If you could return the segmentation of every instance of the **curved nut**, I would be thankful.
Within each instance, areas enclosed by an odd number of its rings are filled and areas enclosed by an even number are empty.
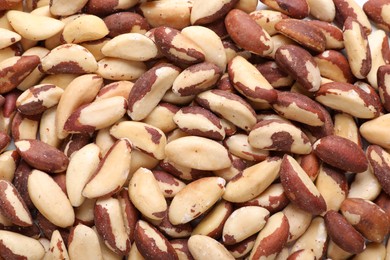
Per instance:
[[[145,34],[150,28],[149,24],[144,17],[136,13],[126,11],[122,12],[114,13],[103,18],[103,20],[108,28],[109,32],[108,36],[112,38],[122,34],[131,33],[136,33]],[[132,1],[134,0],[129,0]]]
[[[231,260],[235,259],[224,246],[214,239],[207,236],[201,235],[195,235],[190,237],[188,241],[188,247],[191,253],[195,259],[200,259],[204,257],[208,259],[220,259]]]
[[[244,134],[235,134],[228,137],[224,140],[224,145],[226,146],[230,153],[240,158],[251,161],[259,162],[264,160],[268,158],[269,152],[266,150],[259,149],[251,146],[248,141],[248,135]]]
[[[188,137],[183,137],[170,142],[165,146],[165,153],[168,160],[178,164],[184,166],[195,169],[202,170],[218,170],[226,168],[231,166],[231,161],[227,149],[217,142],[203,137],[193,136],[186,136]]]
[[[102,258],[102,254],[97,235],[93,229],[89,227],[82,224],[78,224],[78,225],[71,229],[69,236],[68,247],[68,252],[70,259],[86,259],[90,258],[97,259]],[[80,250],[80,248],[84,248],[84,250]]]
[[[17,258],[19,257],[35,259],[42,259],[45,254],[44,248],[38,240],[27,236],[25,236],[15,232],[0,230],[0,247],[4,249],[0,251],[0,256],[5,259],[10,258]]]
[[[225,189],[225,185],[226,181],[219,177],[205,177],[190,183],[175,196],[172,201],[169,208],[169,221],[174,225],[180,224],[184,224],[189,222],[202,214],[212,207],[221,197]]]
[[[261,0],[262,3],[266,5],[291,17],[299,19],[303,19],[309,15],[309,6],[307,2],[302,0],[296,0],[285,2],[287,1],[281,0]]]
[[[196,0],[193,4],[191,11],[191,15],[190,19],[192,24],[208,24],[213,22],[219,19],[224,17],[233,7],[239,0],[230,0],[223,2],[216,0],[212,1],[206,0]]]
[[[341,53],[337,51],[333,50],[328,50],[321,53],[314,57],[314,59],[318,66],[320,70],[321,76],[337,82],[354,83],[354,77],[351,71],[347,58]]]
[[[50,222],[59,227],[63,227],[64,228],[73,225],[75,218],[74,210],[67,197],[65,193],[61,189],[55,181],[47,174],[41,171],[37,170],[33,170],[28,178],[28,191],[31,199],[33,203],[40,213],[46,217]]]
[[[129,172],[130,168],[131,158],[131,146],[129,140],[125,139],[120,139],[112,145],[112,146],[105,156],[99,163],[92,177],[85,186],[81,194],[87,198],[94,198],[106,196],[113,194],[119,191],[125,183],[128,177]]]
[[[300,208],[311,213],[315,215],[321,214],[322,212],[326,211],[326,203],[324,199],[321,194],[308,176],[296,161],[295,159],[290,156],[286,155],[283,158],[282,163],[280,167],[280,176],[281,182],[288,198],[295,204]]]

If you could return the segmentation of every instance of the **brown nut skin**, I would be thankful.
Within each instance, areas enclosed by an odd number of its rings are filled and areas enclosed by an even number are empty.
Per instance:
[[[263,63],[259,64],[255,64],[255,66],[259,71],[274,88],[285,87],[292,85],[293,81],[292,77],[288,75],[285,71],[281,70],[274,61],[270,61]]]
[[[140,15],[136,13],[130,12],[120,12],[105,17],[103,20],[109,30],[108,38],[109,37],[113,38],[121,34],[135,32],[142,33],[146,33],[150,28],[150,27],[145,18]]]
[[[28,191],[27,185],[28,181],[28,177],[30,174],[32,169],[31,168],[25,161],[20,161],[15,171],[13,182],[13,184],[18,191],[26,205],[30,211],[30,212],[34,212],[36,209],[31,200]]]
[[[65,171],[69,163],[68,157],[62,152],[56,148],[41,141],[33,139],[23,139],[16,142],[15,145],[20,156],[31,166],[39,170],[44,171],[50,173],[59,173]]]
[[[365,249],[365,241],[362,235],[358,232],[356,230],[341,214],[333,210],[329,210],[325,215],[324,218],[327,231],[329,235],[333,242],[337,244],[342,249],[353,254],[357,254],[361,252]]]
[[[322,21],[318,20],[304,20],[308,23],[315,26],[321,30],[325,37],[325,49],[342,49],[344,46],[343,37],[343,33],[341,29],[334,25],[329,22]]]
[[[390,230],[390,220],[385,212],[377,205],[368,200],[366,200],[359,198],[348,198],[343,201],[340,208],[341,212],[350,223],[366,238],[374,242],[381,243],[386,237]]]
[[[225,18],[225,25],[228,32],[233,41],[238,45],[244,49],[253,53],[263,56],[271,53],[273,49],[273,45],[270,37],[268,33],[250,17],[250,15],[238,9],[232,9]]]
[[[372,145],[368,146],[366,151],[367,157],[371,167],[372,167],[374,174],[382,187],[383,191],[389,195],[390,195],[390,166],[388,158],[390,157],[389,153],[388,153],[381,147],[377,145]]]
[[[91,14],[98,15],[96,16],[101,16],[108,15],[121,10],[129,8],[133,6],[139,2],[137,1],[124,1],[130,3],[125,6],[121,7],[117,6],[123,1],[116,0],[89,0],[85,6],[84,7],[85,12]]]
[[[281,182],[288,198],[295,204],[300,208],[315,215],[323,213],[326,209],[326,204],[324,199],[304,171],[295,160],[290,155],[285,155],[283,158],[279,173],[280,175]]]
[[[10,143],[11,139],[11,138],[8,134],[3,131],[0,131],[0,153],[4,151]]]
[[[174,260],[178,260],[178,257],[174,248],[169,242],[158,230],[148,223],[144,221],[140,220],[136,223],[135,232],[135,242],[140,253],[146,259],[151,259]],[[160,246],[166,247],[162,249]],[[160,241],[156,241],[157,238]]]
[[[309,14],[309,6],[306,0],[295,0],[291,1],[287,0],[259,0],[264,4],[293,18],[302,19],[308,16]]]
[[[6,93],[17,87],[33,70],[37,67],[40,62],[40,58],[35,55],[30,56],[22,56],[16,60],[8,63],[5,65],[1,66],[3,64],[9,60],[15,58],[10,58],[0,63],[0,74],[0,78],[3,78],[0,84],[0,94]],[[10,64],[12,66],[6,66]]]
[[[334,135],[330,135],[322,138],[317,141],[313,144],[313,148],[315,153],[320,159],[329,164],[335,167],[349,172],[356,173],[365,171],[368,167],[368,162],[363,150],[357,144],[353,142],[348,139],[338,136]]]
[[[363,6],[363,10],[370,20],[371,20],[375,23],[377,27],[384,30],[388,32],[390,32],[390,24],[388,20],[386,18],[388,14],[385,12],[385,8],[389,8],[388,7],[390,3],[386,0],[370,0],[365,2]]]
[[[387,111],[390,111],[390,90],[389,92],[390,86],[390,65],[383,65],[378,68],[377,75],[379,95],[381,99],[382,103],[384,107]]]
[[[321,82],[320,71],[313,57],[309,52],[302,48],[298,46],[292,45],[286,45],[278,48],[275,54],[275,60],[277,64],[282,70],[286,71],[304,88],[310,92],[316,92],[320,87]]]
[[[351,71],[347,58],[341,53],[337,51],[333,50],[328,50],[321,53],[314,57],[315,60],[320,70],[322,76],[329,79],[340,82],[353,83],[355,79]]]
[[[374,202],[381,208],[386,212],[388,218],[390,219],[390,196],[384,192],[382,191],[375,200]]]
[[[326,40],[325,36],[321,30],[316,26],[306,22],[306,21],[295,19],[283,19],[275,25],[275,29],[280,33],[292,39],[300,44],[304,47],[317,52],[324,52],[326,45]]]
[[[363,9],[358,5],[357,1],[351,0],[333,0],[334,3],[336,8],[336,13],[335,20],[336,24],[341,25],[343,25],[346,19],[350,18],[358,20],[363,26],[364,30],[367,35],[371,32],[371,25],[367,17],[363,11]]]
[[[154,31],[154,36],[155,42],[158,48],[163,55],[170,60],[178,64],[182,64],[189,65],[194,64],[205,61],[205,56],[203,52],[200,47],[191,40],[183,35],[181,33],[179,30],[165,26],[159,26]],[[181,53],[178,55],[175,53]]]

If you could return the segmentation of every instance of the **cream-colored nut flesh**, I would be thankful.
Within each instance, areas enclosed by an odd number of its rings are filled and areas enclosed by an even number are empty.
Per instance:
[[[29,40],[38,41],[47,39],[61,31],[64,27],[64,23],[56,19],[48,17],[37,15],[32,14],[20,11],[12,10],[7,13],[7,17],[9,22],[15,31],[25,38]]]
[[[44,248],[38,240],[18,233],[4,230],[0,230],[0,244],[2,248],[10,249],[10,256],[13,257],[18,258],[18,257],[26,259],[39,260],[43,258],[45,254]]]
[[[75,110],[82,105],[91,102],[95,98],[103,83],[103,79],[95,74],[86,74],[88,75],[83,75],[76,78],[69,83],[61,97],[61,98],[57,107],[56,116],[56,128],[57,134],[60,139],[64,139],[68,134],[64,129],[65,123],[74,110]]]
[[[96,170],[100,161],[100,148],[95,144],[91,143],[83,147],[79,150],[73,153],[68,166],[66,173],[66,181],[67,193],[72,206],[77,207],[81,205],[85,200],[85,198],[82,194],[84,188],[87,183]]]
[[[97,16],[93,15],[83,15],[67,23],[64,28],[62,33],[62,37],[66,43],[79,43],[87,41],[92,41],[101,39],[109,33],[109,31],[106,25],[102,19]]]
[[[68,227],[74,224],[75,217],[74,210],[69,200],[58,184],[46,173],[38,170],[33,170],[28,178],[28,192],[31,199],[36,208],[51,222],[56,225],[60,227]]]
[[[123,121],[111,127],[110,134],[116,138],[127,138],[135,147],[148,154],[160,160],[165,158],[165,147],[167,142],[165,134],[159,129],[151,125],[145,123],[133,121]]]
[[[106,79],[111,80],[135,80],[139,78],[146,70],[146,66],[143,62],[139,61],[135,61],[127,60],[119,58],[106,57],[99,60],[97,74]]]
[[[156,179],[151,171],[145,168],[139,168],[133,175],[130,181],[128,189],[130,199],[136,208],[145,216],[153,220],[161,220],[164,216],[167,209],[167,203],[164,196],[159,187]]]
[[[225,189],[225,185],[226,181],[219,177],[205,177],[190,183],[177,194],[173,199],[170,205],[169,210],[169,221],[174,225],[182,224],[187,223],[194,219],[212,207],[221,197]]]
[[[109,57],[121,58],[123,59],[135,61],[146,61],[153,58],[157,57],[158,53],[157,47],[153,41],[148,37],[142,34],[138,33],[128,33],[126,34],[122,34],[115,37],[105,44],[101,51],[105,55]]]
[[[95,73],[98,69],[98,64],[93,55],[85,48],[80,45],[68,43],[58,46],[50,51],[45,57],[41,59],[41,70],[49,74],[64,73],[76,74],[89,73]]]
[[[202,235],[195,235],[190,237],[188,241],[188,247],[192,255],[196,259],[218,259],[231,260],[235,259],[227,249],[220,243],[214,239],[210,237]]]
[[[368,141],[373,144],[376,144],[381,146],[384,148],[389,149],[390,147],[390,137],[387,132],[387,130],[390,126],[390,114],[386,114],[377,118],[367,121],[360,126],[359,131],[362,136]]]
[[[223,198],[228,201],[235,202],[245,202],[254,198],[261,194],[265,190],[267,189],[278,176],[281,163],[281,159],[276,159],[272,159],[263,161],[245,169],[242,173],[242,175],[238,177],[233,181],[228,182]],[[262,171],[261,175],[257,174]]]
[[[7,47],[21,40],[21,36],[19,34],[7,29],[1,28],[0,29],[0,49],[6,48]]]
[[[89,0],[75,0],[70,2],[66,0],[54,0],[50,2],[50,11],[53,15],[62,16],[69,16],[74,14],[81,10],[85,5],[88,1]]]
[[[70,260],[69,255],[65,245],[65,243],[59,231],[55,230],[52,234],[50,241],[49,249],[46,254],[45,257],[48,255],[52,259],[57,259]]]
[[[89,227],[82,224],[78,224],[72,231],[72,238],[70,242],[69,240],[68,251],[70,259],[103,259],[97,234],[95,233],[93,229]]]
[[[100,163],[92,179],[88,182],[83,190],[82,195],[88,198],[95,198],[105,196],[116,192],[120,190],[125,183],[128,177],[130,169],[131,157],[131,147],[130,142],[126,139],[120,139],[112,146]]]
[[[228,152],[222,145],[217,142],[203,137],[191,136],[186,136],[172,141],[165,146],[165,152],[167,159],[171,161],[180,165],[200,170],[218,170],[230,167],[231,165],[231,161],[229,157]]]

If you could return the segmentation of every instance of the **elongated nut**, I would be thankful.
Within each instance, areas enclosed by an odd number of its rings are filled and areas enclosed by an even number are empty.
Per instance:
[[[197,96],[196,101],[202,106],[221,116],[235,125],[247,131],[249,131],[256,123],[255,111],[253,109],[248,103],[239,96],[235,94],[225,91],[216,89],[207,91],[201,93]]]
[[[367,147],[367,157],[374,174],[378,180],[383,190],[388,194],[390,194],[390,184],[388,176],[388,171],[390,168],[389,162],[390,154],[387,152],[381,147],[377,145],[371,145]]]
[[[0,28],[0,32],[2,36],[0,42],[0,49],[2,49],[8,47],[14,43],[19,41],[21,40],[21,36],[19,34],[12,31],[4,28]]]
[[[33,170],[28,178],[28,192],[32,201],[38,210],[51,222],[56,225],[60,227],[67,227],[73,225],[75,218],[74,212],[73,208],[65,194],[54,180],[47,174],[41,171],[37,170]]]
[[[187,133],[212,139],[217,140],[223,140],[225,137],[225,130],[222,125],[220,119],[211,112],[201,107],[195,106],[189,107],[183,107],[174,115],[173,120],[178,126],[181,129]]]
[[[55,230],[52,234],[50,241],[50,246],[45,256],[46,257],[47,255],[53,259],[60,259],[69,260],[69,255],[65,245],[65,243],[59,231],[57,230]]]
[[[6,93],[17,87],[38,65],[40,61],[39,57],[35,55],[30,56],[23,56],[19,57],[17,56],[11,57],[0,62],[0,76],[2,77],[2,81],[0,83],[0,94]]]
[[[275,60],[278,66],[282,69],[286,71],[304,88],[310,92],[315,92],[319,89],[321,84],[321,80],[320,71],[314,59],[309,52],[302,48],[297,46],[291,45],[284,45],[286,46],[279,47],[275,53]]]
[[[363,236],[371,241],[379,243],[383,241],[390,228],[390,220],[384,211],[377,205],[370,201],[358,198],[349,198],[344,200],[340,207],[341,212],[351,225],[353,225]]]
[[[46,73],[51,74],[63,73],[78,74],[92,73],[97,71],[98,65],[93,55],[85,48],[80,45],[74,44],[63,44],[51,50],[41,61],[40,70]]]
[[[222,259],[231,260],[235,259],[230,253],[224,246],[214,239],[207,236],[201,235],[194,235],[190,237],[188,243],[188,247],[192,255],[197,259],[201,259],[204,257],[208,259]]]
[[[346,251],[354,254],[359,253],[363,251],[365,247],[365,243],[364,239],[360,233],[356,231],[350,223],[339,213],[333,210],[331,210],[326,213],[325,218],[325,222],[329,235],[334,243],[336,244],[341,248]]]
[[[144,34],[151,28],[145,18],[137,13],[129,12],[123,11],[125,12],[114,13],[103,18],[104,21],[108,28],[110,32],[109,32],[108,36],[113,38],[119,35],[129,33],[137,33]],[[132,1],[134,0],[129,0]]]
[[[158,50],[156,45],[151,39],[144,35],[139,33],[127,33],[119,35],[112,39],[104,45],[101,51],[105,56],[126,59],[134,61],[146,61],[158,56]]]
[[[158,259],[156,258],[162,259],[177,260],[178,257],[174,248],[164,236],[154,227],[145,221],[139,220],[136,225],[135,240],[136,245],[141,254],[147,259]]]
[[[163,194],[159,187],[158,183],[153,174],[150,170],[143,168],[139,168],[133,175],[130,181],[128,190],[130,198],[135,207],[145,216],[153,220],[161,220],[164,216],[165,212],[167,209],[167,204]]]
[[[91,133],[97,130],[102,129],[108,127],[112,125],[117,121],[124,116],[127,110],[127,100],[120,96],[119,96],[98,100],[88,104],[83,105],[77,109],[71,114],[67,120],[64,125],[64,131],[71,133]],[[99,117],[94,116],[99,113]]]
[[[92,177],[85,186],[82,192],[82,195],[88,198],[94,198],[101,197],[113,194],[119,191],[125,183],[128,177],[129,172],[130,168],[131,158],[131,146],[129,140],[125,139],[121,139],[116,142],[110,149],[105,156],[100,162],[97,168]]]
[[[64,90],[51,84],[43,84],[41,85],[37,85],[30,88],[23,92],[18,98],[16,102],[17,109],[23,114],[28,115],[33,115],[40,114],[50,107],[57,105]]]
[[[206,235],[216,239],[222,235],[224,225],[227,219],[233,211],[233,204],[224,200],[222,200],[216,204],[199,223],[195,228],[192,233],[192,235]]]
[[[63,16],[67,16],[72,15],[81,10],[88,1],[86,0],[80,0],[74,1],[71,3],[67,3],[66,1],[62,0],[55,0],[51,2],[50,3],[50,12],[54,15]]]
[[[180,72],[179,68],[171,64],[163,63],[156,66],[149,70],[140,77],[135,83],[129,95],[128,100],[128,115],[134,120],[141,120],[145,118],[156,106],[161,100],[165,93],[172,85],[174,81]]]
[[[29,40],[38,41],[47,39],[53,36],[61,31],[64,27],[64,23],[56,19],[48,17],[33,14],[20,11],[14,10],[7,12],[7,18],[14,29],[23,37]]]
[[[1,214],[10,220],[15,224],[19,226],[30,226],[33,224],[32,219],[27,207],[17,189],[9,182],[5,180],[0,180],[0,202],[2,206],[0,209]]]
[[[261,194],[278,176],[280,166],[281,162],[281,159],[277,157],[269,157],[264,161],[256,164],[243,170],[242,172],[236,176],[226,185],[226,189],[224,195],[223,193],[223,198],[228,201],[235,202],[245,202],[254,198]],[[261,172],[264,174],[258,175],[257,173]]]
[[[339,110],[346,113],[359,118],[366,118],[371,119],[379,116],[380,112],[380,108],[377,104],[374,95],[371,95],[364,90],[354,85],[348,83],[336,82],[329,82],[321,85],[321,87],[315,95],[315,99],[322,104],[336,110]]]
[[[203,51],[198,45],[188,38],[182,34],[179,30],[165,26],[161,26],[156,28],[154,32],[155,43],[163,55],[173,62],[187,64],[189,65],[201,62],[205,60],[205,56]]]
[[[370,22],[367,17],[362,8],[356,1],[352,0],[333,0],[334,3],[336,8],[336,15],[335,20],[338,24],[343,25],[348,18],[350,17],[355,20],[356,20],[363,26],[365,34],[367,34],[368,35],[371,31],[371,26]]]
[[[250,100],[263,103],[273,103],[277,97],[277,93],[272,86],[260,72],[250,63],[241,56],[237,56],[231,60],[228,65],[228,71],[230,80],[238,91]]]
[[[44,248],[39,241],[33,238],[19,234],[15,232],[0,230],[0,248],[3,248],[0,252],[0,256],[5,259],[11,258],[40,259],[44,258],[45,252]]]
[[[191,136],[186,136],[172,141],[165,146],[165,152],[167,159],[171,161],[180,165],[200,170],[218,170],[226,168],[231,166],[231,161],[229,157],[228,151],[220,144],[215,141],[203,137]]]
[[[15,145],[17,148],[18,152],[24,160],[34,167],[40,170],[45,171],[51,172],[55,173],[65,171],[68,165],[69,159],[61,151],[56,148],[49,145],[38,140],[30,139],[24,139],[16,142]],[[50,159],[48,162],[48,157]]]
[[[234,42],[241,47],[246,50],[252,52],[261,56],[264,56],[272,52],[273,48],[273,44],[269,35],[263,28],[259,25],[246,13],[238,9],[234,9],[229,12],[225,18],[225,23],[226,29]]]
[[[287,217],[282,212],[278,212],[270,217],[264,227],[259,233],[257,237],[251,253],[248,259],[258,259],[263,256],[267,257],[271,257],[275,254],[280,252],[287,241],[289,233],[289,223]]]
[[[82,105],[91,102],[95,98],[101,87],[103,83],[103,79],[99,76],[95,74],[86,74],[88,75],[83,75],[76,78],[69,84],[62,95],[57,108],[56,117],[56,128],[57,134],[60,139],[64,139],[68,134],[64,129],[65,123],[74,110],[75,110]]]
[[[89,227],[79,223],[76,227],[72,228],[69,236],[68,247],[68,251],[70,259],[89,259],[87,258],[101,259],[102,255],[97,234],[95,233],[93,229]]]
[[[195,0],[191,10],[191,24],[207,24],[215,21],[225,16],[228,11],[239,1],[236,0],[231,0],[224,2],[215,1],[211,2],[206,1],[202,0]],[[208,8],[205,8],[207,4]]]
[[[349,193],[347,180],[344,172],[334,168],[324,163],[323,163],[320,168],[318,176],[316,180],[316,186],[318,190],[321,194],[326,202],[327,210],[333,210],[338,211],[342,202],[344,201]]]
[[[309,15],[309,6],[307,2],[305,1],[300,0],[296,0],[288,2],[286,2],[282,0],[261,0],[262,3],[266,5],[291,17],[299,19],[303,19]]]
[[[267,150],[258,149],[251,146],[248,141],[248,135],[244,134],[235,134],[231,136],[230,136],[224,140],[224,145],[228,148],[229,152],[236,156],[246,160],[254,161],[258,161],[259,162],[264,160],[268,157],[269,153]]]
[[[265,225],[269,216],[269,211],[264,208],[256,206],[245,206],[233,211],[226,221],[223,228],[222,238],[225,245],[230,245],[238,243],[255,234],[261,230]]]
[[[357,21],[350,17],[345,20],[344,26],[344,30],[343,34],[345,45],[347,55],[351,70],[355,77],[361,79],[365,78],[368,74],[371,68],[372,63],[371,56],[370,48],[366,34],[364,33],[362,25]]]
[[[98,233],[102,238],[107,246],[113,251],[120,255],[125,255],[129,253],[131,245],[129,235],[127,232],[121,207],[120,202],[117,198],[107,197],[105,198],[101,198],[97,200],[94,208],[95,224]]]
[[[249,144],[256,148],[268,150],[284,151],[291,152],[299,154],[308,154],[312,151],[311,145],[307,136],[298,128],[293,125],[289,122],[284,120],[274,119],[270,119],[261,121],[254,126],[249,134],[248,138]]]
[[[79,43],[88,41],[92,41],[101,39],[109,33],[109,31],[106,25],[102,19],[94,15],[82,15],[71,21],[67,23],[64,28],[61,36],[63,40],[67,43]]]
[[[307,2],[309,6],[310,14],[319,20],[328,22],[332,22],[334,20],[336,13],[335,6],[332,0],[307,0]]]
[[[132,144],[134,146],[144,152],[160,160],[165,158],[165,152],[164,150],[167,142],[165,134],[159,129],[150,125],[141,122],[129,121],[123,121],[111,127],[110,134],[116,138],[125,138],[129,140]]]
[[[225,189],[225,185],[226,181],[219,177],[207,177],[194,181],[189,184],[176,195],[173,199],[171,204],[169,208],[169,221],[174,225],[187,223],[194,219],[202,214],[214,205],[221,197]]]
[[[198,94],[213,87],[215,85],[222,75],[221,69],[216,65],[212,63],[207,62],[203,62],[191,66],[182,71],[178,76],[173,83],[172,92],[180,96],[189,96]]]
[[[275,29],[280,33],[292,39],[300,44],[304,47],[317,52],[324,52],[326,45],[326,40],[325,36],[319,28],[303,20],[293,19],[283,19],[276,24],[275,25]]]
[[[322,138],[313,144],[313,148],[316,155],[325,162],[333,166],[343,170],[352,172],[356,173],[365,171],[368,167],[368,162],[364,153],[362,149],[355,143],[345,138],[334,135],[330,135]],[[353,158],[350,157],[351,154],[355,154]]]
[[[318,190],[307,175],[299,165],[293,157],[286,155],[283,158],[282,163],[280,167],[280,176],[282,185],[286,192],[287,197],[295,204],[300,208],[311,213],[315,215],[320,214],[326,210],[326,203],[324,199]]]
[[[386,14],[386,10],[388,10],[389,6],[389,5],[386,1],[378,0],[371,0],[364,3],[363,8],[364,13],[368,16],[369,19],[373,21],[376,25],[378,27],[386,31],[390,31],[390,23],[387,18]]]

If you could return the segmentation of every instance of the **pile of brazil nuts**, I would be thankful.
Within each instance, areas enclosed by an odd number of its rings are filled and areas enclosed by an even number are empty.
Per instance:
[[[302,260],[321,259],[390,259],[390,69],[390,0],[369,0],[363,3],[352,0],[191,0],[0,0],[0,260],[25,259],[118,260],[122,259],[173,260],[192,259],[207,260],[252,259]]]

